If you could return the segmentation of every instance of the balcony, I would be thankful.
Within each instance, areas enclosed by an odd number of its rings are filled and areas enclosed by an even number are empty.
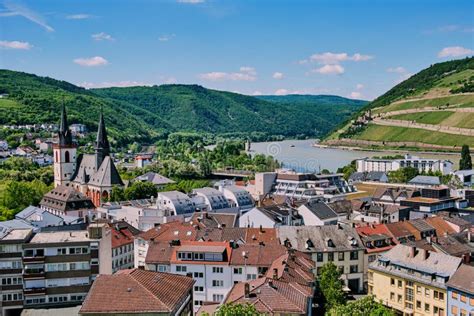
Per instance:
[[[21,300],[18,300],[14,301],[0,301],[0,306],[3,307],[8,307],[15,306],[22,307],[23,305],[23,301]]]
[[[44,269],[25,269],[24,274],[23,272],[23,277],[25,280],[28,279],[35,279],[44,278],[45,276],[45,274]]]
[[[21,284],[13,284],[9,285],[1,285],[0,288],[0,292],[7,291],[17,290],[21,290],[23,289],[23,285]]]
[[[36,256],[32,257],[24,257],[23,260],[24,263],[44,263],[45,259],[45,257],[43,256]]]
[[[30,295],[45,295],[46,293],[46,288],[42,287],[38,288],[25,288],[24,290],[24,294],[25,296]]]

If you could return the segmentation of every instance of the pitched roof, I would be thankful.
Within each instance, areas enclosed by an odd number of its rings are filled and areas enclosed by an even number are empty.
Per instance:
[[[121,270],[112,275],[99,275],[93,284],[84,302],[80,311],[81,314],[95,313],[158,313],[162,312],[171,313],[181,306],[189,295],[195,281],[191,278],[184,276],[172,274],[148,271],[137,269],[132,269],[128,270]]]
[[[414,184],[431,185],[441,185],[439,177],[435,176],[428,176],[418,175],[409,181],[410,184]]]
[[[343,251],[347,251],[365,249],[359,236],[354,228],[343,225],[329,225],[327,226],[284,226],[278,228],[278,234],[282,243],[291,245],[292,248],[304,252],[308,252]]]
[[[451,277],[447,284],[449,286],[468,293],[474,296],[474,267],[463,263]]]
[[[308,314],[308,299],[312,298],[313,292],[311,288],[295,282],[285,282],[268,278],[261,278],[248,282],[250,287],[250,294],[248,298],[245,297],[245,282],[236,283],[227,296],[226,303],[239,303],[243,304],[248,303],[255,306],[257,311],[271,315],[280,314]]]
[[[234,227],[237,219],[237,214],[233,213],[219,213],[199,212],[195,212],[191,218],[190,222],[197,223],[203,228],[209,228],[230,227]]]
[[[91,209],[95,208],[90,198],[86,196],[80,192],[71,187],[64,185],[59,185],[44,195],[40,203],[40,204],[50,208],[57,209],[64,211],[80,209]]]
[[[414,257],[412,252],[414,247],[406,246],[408,245],[398,244],[388,252],[383,254],[379,258],[380,261],[388,261],[392,264],[401,266],[415,270],[447,277],[453,275],[462,261],[462,259],[457,257],[435,252],[428,252],[427,258],[422,251],[415,250]],[[378,266],[376,261],[369,266],[373,267]]]
[[[109,156],[105,156],[101,164],[95,173],[93,173],[88,183],[95,186],[100,186],[111,187],[115,185],[123,186],[124,184],[119,174],[111,157]]]
[[[359,235],[364,243],[371,241],[375,239],[391,239],[392,243],[387,245],[383,247],[377,247],[371,248],[367,247],[367,253],[381,252],[389,250],[394,247],[395,241],[392,236],[390,232],[387,228],[385,224],[372,224],[370,225],[360,226],[355,229]],[[374,237],[376,238],[371,238]]]
[[[286,282],[294,282],[312,287],[314,280],[314,275],[312,271],[315,265],[314,261],[312,261],[308,255],[298,251],[293,251],[291,250],[274,260],[267,272],[266,277],[276,279]]]
[[[391,235],[397,239],[399,238],[408,237],[412,236],[415,237],[415,235],[413,231],[414,227],[408,224],[404,221],[400,221],[402,222],[389,223],[385,224],[388,230],[390,231]]]
[[[270,267],[274,260],[288,252],[284,246],[278,245],[271,245],[249,244],[241,244],[236,248],[232,249],[232,254],[230,262],[231,265],[245,265]]]
[[[304,204],[303,206],[310,210],[317,217],[322,220],[338,217],[337,213],[333,210],[324,202],[317,200],[313,200],[315,201],[310,201]]]
[[[162,185],[174,183],[176,182],[159,174],[154,172],[148,172],[135,178],[134,181],[145,181],[150,182],[156,185]]]
[[[438,236],[442,236],[446,234],[452,234],[456,232],[442,217],[436,216],[432,216],[434,217],[427,217],[425,220],[428,224],[435,228],[437,237]]]

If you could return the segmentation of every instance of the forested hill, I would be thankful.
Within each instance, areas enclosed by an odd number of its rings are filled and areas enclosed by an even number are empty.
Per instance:
[[[59,121],[59,108],[62,101],[67,105],[70,123],[85,123],[90,129],[95,130],[100,107],[102,107],[113,138],[122,145],[133,141],[150,142],[167,132],[183,131],[247,136],[258,138],[280,135],[286,137],[308,136],[322,137],[364,105],[364,101],[357,101],[330,96],[301,96],[306,98],[313,97],[315,100],[282,102],[278,100],[266,100],[234,93],[212,90],[196,85],[167,85],[148,87],[108,88],[87,90],[64,81],[8,70],[0,70],[0,93],[9,95],[0,100],[0,124],[52,123]],[[333,103],[329,98],[336,98]]]

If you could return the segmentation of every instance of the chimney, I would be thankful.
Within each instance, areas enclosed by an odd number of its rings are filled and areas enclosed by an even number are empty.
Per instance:
[[[263,228],[261,224],[259,228],[260,233],[263,233],[263,231],[264,233]]]
[[[269,280],[268,283],[268,284],[270,287],[275,289],[276,287],[273,282],[273,280]]]
[[[250,296],[250,285],[249,283],[245,283],[244,286],[244,297],[248,299]]]
[[[274,268],[273,271],[273,279],[276,279],[274,280],[278,279],[278,268]]]

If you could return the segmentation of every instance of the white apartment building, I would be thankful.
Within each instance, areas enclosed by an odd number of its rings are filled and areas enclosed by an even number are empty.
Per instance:
[[[22,273],[23,265],[22,260],[23,246],[31,237],[33,233],[32,229],[22,228],[15,228],[3,226],[0,226],[0,286],[1,290],[0,297],[0,315],[4,315],[11,310],[20,310],[23,306],[23,277]]]
[[[356,160],[357,172],[364,172],[379,171],[384,172],[395,171],[401,168],[408,167],[412,167],[417,169],[421,172],[428,172],[430,171],[435,172],[439,171],[444,175],[452,173],[453,163],[448,160],[422,158],[408,154],[407,153],[403,159],[384,159],[364,158]]]
[[[166,192],[160,192],[158,193],[156,205],[157,205],[158,209],[166,210],[170,210],[170,215],[179,215],[192,214],[196,210],[196,206],[193,200],[187,195],[181,192],[177,191],[168,191]]]
[[[285,247],[278,245],[245,244],[239,245],[227,242],[176,241],[171,243],[163,242],[152,243],[146,258],[146,270],[186,275],[193,277],[195,281],[194,288],[194,308],[195,312],[205,302],[222,303],[224,299],[235,283],[257,279],[265,274],[275,260],[287,252]]]

